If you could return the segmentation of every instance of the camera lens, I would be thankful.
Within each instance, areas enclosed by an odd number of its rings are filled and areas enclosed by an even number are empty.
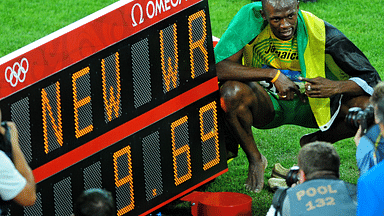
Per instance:
[[[349,109],[345,119],[346,122],[355,129],[358,129],[360,125],[362,129],[362,134],[365,134],[368,128],[374,124],[374,109],[372,105],[368,105],[363,111],[360,107],[353,107]]]
[[[297,166],[293,166],[288,173],[286,179],[286,183],[288,187],[292,187],[291,186],[299,181],[299,167]]]

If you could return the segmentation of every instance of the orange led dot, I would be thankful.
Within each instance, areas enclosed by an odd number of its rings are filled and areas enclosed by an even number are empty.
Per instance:
[[[208,141],[213,138],[214,139],[215,151],[216,157],[210,161],[204,164],[203,165],[203,169],[206,170],[214,166],[220,162],[219,151],[218,127],[217,118],[217,108],[216,101],[214,101],[210,103],[201,108],[200,108],[199,112],[200,122],[200,133],[203,146],[204,145],[208,145],[209,143]],[[213,126],[209,132],[207,133],[204,132],[204,125],[206,120],[204,118],[204,113],[212,109],[213,113],[213,114],[212,118],[213,122],[211,122],[207,125],[213,125]]]
[[[90,69],[91,68],[87,67],[77,72],[72,75],[73,95],[74,108],[75,128],[75,134],[76,138],[78,138],[92,131],[93,131],[93,126],[92,124],[82,129],[79,129],[79,119],[78,108],[87,104],[91,102],[91,98],[92,97],[88,96],[80,100],[78,100],[77,93],[77,85],[76,80],[82,76],[83,76],[89,73]]]
[[[189,117],[185,116],[184,116],[171,124],[171,128],[172,148],[173,158],[174,176],[175,184],[176,186],[186,181],[192,177],[191,163],[190,154],[190,148],[188,143],[177,149],[176,148],[176,136],[177,138],[178,134],[176,134],[175,129],[180,126],[187,123]],[[182,176],[178,176],[178,170],[177,157],[185,152],[187,160],[186,162],[187,166],[187,173]],[[180,157],[183,158],[185,157]]]
[[[54,101],[56,104],[56,114],[57,112],[56,119],[53,115],[52,108],[49,101],[47,92],[43,89],[41,90],[42,104],[42,114],[43,126],[44,148],[44,152],[48,155],[49,149],[47,118],[49,116],[52,127],[53,128],[57,143],[61,146],[63,145],[63,139],[62,124],[61,111],[60,90],[60,83],[56,81],[56,101]],[[48,116],[47,115],[48,112]]]
[[[155,196],[157,195],[156,189],[153,189],[152,191],[152,195]]]
[[[178,56],[177,43],[176,24],[173,24],[173,39],[174,45],[173,43],[174,51],[174,57],[175,55],[174,61],[174,65],[172,65],[172,58],[170,57],[169,56],[167,60],[165,60],[164,47],[169,44],[164,44],[164,33],[162,29],[160,32],[160,45],[161,65],[164,83],[166,88],[167,92],[171,90],[171,87],[175,88],[177,87],[178,73]],[[172,86],[171,85],[171,80],[173,84]]]
[[[195,73],[195,63],[194,50],[199,48],[204,55],[204,60],[203,58],[204,64],[204,68],[205,72],[208,72],[208,52],[206,48],[205,49],[204,44],[206,41],[206,35],[207,37],[206,28],[206,18],[205,14],[203,10],[201,10],[190,16],[189,16],[188,20],[189,36],[189,43],[191,71],[191,78],[195,78],[196,74]],[[200,27],[202,27],[203,33],[201,38],[197,40],[194,40],[192,35],[193,31],[193,29],[192,22],[198,18],[202,18],[202,22]]]
[[[102,81],[103,97],[105,110],[108,117],[108,121],[111,121],[113,116],[112,114],[114,111],[114,114],[115,118],[119,117],[119,112],[121,101],[120,95],[121,93],[120,72],[119,58],[119,54],[117,51],[115,54],[115,64],[116,86],[116,93],[112,86],[109,89],[109,94],[106,93],[108,93],[107,87],[106,76],[105,63],[105,59],[101,60]],[[108,101],[108,96],[109,95],[109,99]]]
[[[118,209],[118,211],[117,215],[123,215],[128,212],[134,209],[134,200],[133,179],[132,165],[131,154],[131,150],[130,146],[127,146],[122,149],[118,151],[113,154],[114,170],[115,180],[115,184],[118,188],[125,184],[129,184],[129,201],[130,201],[128,205],[120,209]],[[126,161],[127,165],[123,167],[128,167],[128,175],[121,178],[119,176],[119,169],[117,161],[118,158],[123,156],[125,155],[127,159]]]

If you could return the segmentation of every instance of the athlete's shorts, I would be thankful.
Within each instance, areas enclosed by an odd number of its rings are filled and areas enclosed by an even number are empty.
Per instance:
[[[303,103],[298,96],[295,96],[293,100],[279,100],[275,95],[268,93],[272,101],[275,111],[275,115],[273,121],[266,125],[261,127],[256,127],[259,129],[269,129],[278,127],[284,125],[289,124],[301,126],[309,128],[318,128],[315,118],[309,104],[307,96],[305,96],[307,102]]]
[[[309,104],[308,99],[304,94],[306,101],[304,104],[297,95],[293,100],[280,100],[273,94],[268,93],[272,101],[275,111],[275,115],[273,121],[266,125],[261,127],[255,127],[261,129],[269,129],[276,128],[283,125],[289,124],[301,126],[309,128],[318,128],[316,121]],[[236,157],[238,153],[239,143],[236,139],[233,131],[229,125],[225,120],[224,116],[224,112],[220,112],[223,124],[221,126],[221,133],[224,138],[226,144],[227,156],[227,160]]]

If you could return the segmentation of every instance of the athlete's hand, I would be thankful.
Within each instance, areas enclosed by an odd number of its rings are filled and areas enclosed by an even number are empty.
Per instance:
[[[305,93],[308,97],[317,98],[328,98],[334,95],[339,93],[339,87],[340,87],[337,81],[333,81],[322,77],[318,77],[311,79],[307,78],[299,77],[299,80],[307,82],[305,84]]]
[[[300,100],[301,100],[304,102],[305,102],[305,98],[303,94],[300,91],[298,86],[291,80],[288,77],[281,73],[279,77],[274,83],[275,86],[279,93],[278,94],[280,99],[285,100],[293,100],[295,94],[299,96]]]

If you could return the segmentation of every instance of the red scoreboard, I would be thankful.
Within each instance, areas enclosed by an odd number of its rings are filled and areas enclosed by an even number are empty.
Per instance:
[[[73,211],[74,201],[82,191],[91,188],[104,188],[112,192],[116,202],[117,215],[145,215],[178,198],[227,171],[224,145],[219,134],[218,114],[219,110],[218,82],[215,71],[211,30],[207,0],[139,0],[133,1],[121,0],[0,59],[0,71],[4,72],[0,79],[0,105],[4,119],[15,122],[19,131],[19,142],[27,160],[32,168],[37,184],[37,201],[33,207],[10,206],[11,215],[70,215]]]

